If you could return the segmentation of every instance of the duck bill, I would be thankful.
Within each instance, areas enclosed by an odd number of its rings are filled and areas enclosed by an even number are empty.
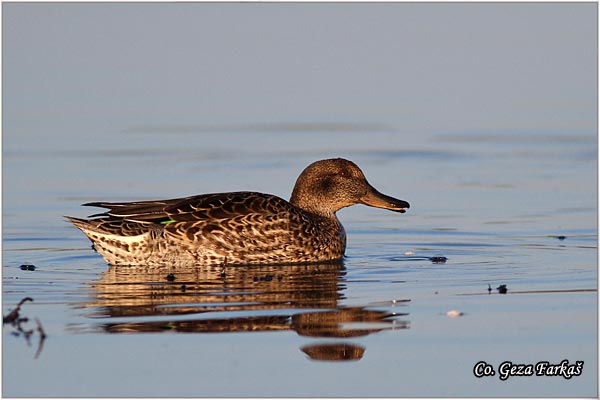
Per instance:
[[[361,203],[372,207],[380,208],[402,213],[406,212],[406,209],[410,207],[410,204],[406,201],[394,198],[381,193],[371,186],[369,188],[366,194],[360,200]]]

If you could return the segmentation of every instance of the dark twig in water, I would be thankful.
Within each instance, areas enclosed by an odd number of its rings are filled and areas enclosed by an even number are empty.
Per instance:
[[[41,353],[43,346],[45,340],[47,336],[44,331],[40,321],[39,319],[35,318],[35,320],[37,324],[37,329],[39,333],[40,337],[38,344],[38,346],[34,359],[37,359]]]
[[[26,329],[22,326],[30,321],[28,317],[20,317],[19,313],[22,305],[27,301],[33,302],[33,299],[29,297],[24,297],[17,305],[15,309],[10,312],[7,316],[3,316],[3,324],[9,323],[16,329],[10,333],[14,336],[18,337],[22,334],[26,341],[29,347],[31,344],[31,338],[34,334],[36,330],[39,334],[39,338],[38,347],[34,358],[37,359],[41,353],[43,348],[43,344],[47,336],[39,319],[35,318],[37,329]]]
[[[25,317],[23,318],[19,318],[15,321],[14,321],[12,325],[16,328],[16,332],[22,334],[26,341],[28,346],[30,346],[31,345],[30,338],[33,333],[34,333],[33,329],[27,330],[24,329],[21,324],[26,323],[30,320],[29,319]]]
[[[20,309],[24,302],[29,301],[33,302],[33,299],[29,297],[25,297],[18,303],[15,309],[10,312],[7,316],[3,316],[3,324],[8,323],[13,323],[13,325],[18,320],[19,314]]]

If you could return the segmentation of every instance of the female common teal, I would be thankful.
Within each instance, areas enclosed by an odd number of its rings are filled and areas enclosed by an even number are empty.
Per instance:
[[[95,202],[83,205],[107,208],[106,212],[90,216],[90,220],[66,217],[91,240],[95,249],[112,265],[176,266],[252,264],[281,264],[338,261],[343,258],[346,245],[346,234],[335,213],[342,208],[359,203],[403,213],[410,203],[380,193],[368,183],[363,173],[357,165],[345,159],[338,158],[318,161],[308,166],[297,179],[289,203],[277,196],[253,192],[237,192],[199,195],[177,199],[121,203]]]

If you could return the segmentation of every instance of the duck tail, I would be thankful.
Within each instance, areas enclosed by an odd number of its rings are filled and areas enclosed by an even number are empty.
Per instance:
[[[81,230],[85,233],[87,230],[91,230],[94,226],[89,220],[73,217],[68,216],[64,216],[64,218],[65,218],[76,227]]]
[[[108,263],[114,265],[118,265],[125,264],[129,265],[133,264],[135,260],[148,256],[150,250],[148,247],[148,241],[150,238],[150,233],[146,225],[122,221],[109,221],[100,219],[90,220],[66,216],[64,217],[84,233],[93,244],[93,249],[103,256]]]

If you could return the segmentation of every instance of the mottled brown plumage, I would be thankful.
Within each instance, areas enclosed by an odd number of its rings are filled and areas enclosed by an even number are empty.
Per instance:
[[[334,213],[342,208],[359,203],[401,212],[410,206],[407,202],[381,194],[370,185],[357,165],[343,158],[318,161],[308,166],[298,178],[289,202],[273,195],[251,192],[239,192],[208,194],[176,199],[122,203],[94,202],[83,205],[107,208],[106,212],[92,215],[90,220],[67,217],[76,227],[82,230],[109,264],[116,265],[180,266],[207,265],[308,263],[340,260],[344,254],[346,243],[346,232]]]

